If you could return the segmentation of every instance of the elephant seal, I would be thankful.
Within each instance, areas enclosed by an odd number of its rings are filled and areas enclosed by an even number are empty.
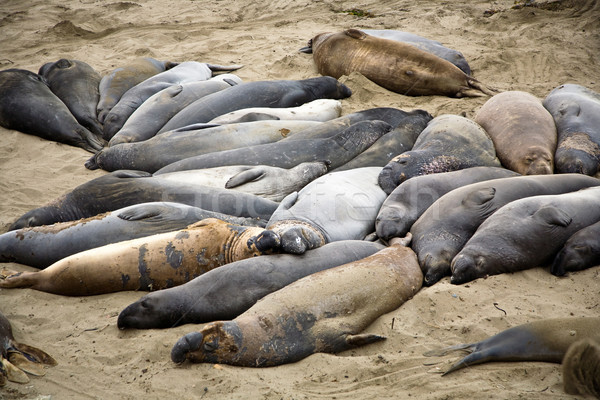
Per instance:
[[[196,324],[235,318],[265,296],[311,274],[365,258],[383,249],[383,245],[372,242],[351,240],[329,243],[320,248],[308,251],[302,255],[276,254],[255,257],[234,262],[208,272],[180,286],[150,293],[125,308],[119,315],[117,324],[120,329],[132,328],[143,329],[168,328],[190,323]],[[229,299],[225,302],[217,302],[213,300],[225,296]]]
[[[44,64],[39,70],[38,74],[44,77],[52,92],[57,95],[69,109],[78,122],[98,137],[102,137],[102,125],[98,122],[96,109],[99,99],[99,84],[101,80],[101,76],[88,64],[82,61],[65,59],[64,58],[54,62]]]
[[[558,144],[555,155],[555,168],[558,173],[582,173],[588,175],[594,175],[600,170],[600,131],[598,127],[600,123],[600,94],[580,85],[566,84],[558,87],[551,91],[543,102],[544,107],[548,110],[554,119],[558,134]]]
[[[356,157],[336,169],[336,171],[375,166],[382,167],[386,165],[390,159],[406,151],[411,150],[418,136],[433,117],[427,112],[423,110],[414,110],[407,115],[394,129],[381,137],[371,146]]]
[[[84,163],[85,167],[92,170],[100,168],[109,171],[114,171],[122,169],[133,169],[153,173],[165,166],[184,159],[201,155],[275,142],[302,130],[319,125],[322,122],[312,121],[292,121],[272,120],[213,126],[207,123],[202,129],[195,129],[195,125],[160,134],[141,142],[125,143],[103,149],[97,153]]]
[[[109,146],[125,143],[140,142],[149,139],[155,135],[162,126],[176,114],[188,105],[200,98],[224,89],[241,82],[211,78],[207,80],[190,82],[173,85],[154,94],[141,104],[131,115],[126,121],[123,126],[109,141]]]
[[[59,142],[82,148],[91,152],[95,152],[103,148],[103,143],[91,132],[79,124],[68,108],[50,89],[44,78],[39,75],[23,69],[7,69],[0,72],[0,125],[8,129],[13,129],[45,139]]]
[[[588,395],[596,398],[600,398],[600,334],[597,333],[595,337],[582,339],[570,345],[562,360],[563,384],[564,389],[567,394],[580,395]]]
[[[155,172],[154,176],[170,172],[217,167],[231,165],[266,165],[283,168],[291,168],[303,162],[322,161],[328,161],[330,169],[334,169],[344,164],[372,145],[379,138],[392,129],[390,125],[382,121],[362,121],[354,124],[332,137],[320,139],[303,139],[293,140],[283,139],[277,142],[246,147],[196,156],[181,160],[168,165]]]
[[[371,36],[403,42],[444,59],[452,63],[460,69],[467,75],[471,75],[471,69],[463,54],[459,51],[448,48],[444,46],[440,42],[433,40],[414,34],[406,32],[394,30],[384,30],[362,29],[362,31]]]
[[[234,123],[244,116],[253,113],[271,115],[273,119],[292,120],[310,120],[322,122],[328,121],[340,117],[342,110],[341,101],[332,99],[317,99],[296,107],[279,108],[267,107],[254,107],[237,110],[217,117],[207,122],[221,124]]]
[[[157,74],[139,83],[125,92],[106,117],[104,121],[103,138],[108,141],[120,130],[126,121],[136,109],[140,107],[143,102],[156,93],[173,85],[189,82],[206,80],[210,78],[214,71],[235,71],[243,66],[239,65],[224,66],[202,63],[194,61],[185,61],[166,71]]]
[[[474,78],[468,75],[449,61],[405,43],[369,35],[359,29],[350,29],[337,33],[322,33],[314,37],[307,48],[300,49],[304,52],[312,52],[314,61],[320,74],[336,78],[358,72],[380,86],[397,93],[414,96],[427,95],[442,95],[454,97],[476,97],[495,94],[496,93]]]
[[[298,192],[294,192],[283,199],[265,227],[279,236],[279,250],[287,253],[300,254],[328,243],[341,240],[361,240],[374,231],[374,220],[386,196],[377,183],[377,177],[381,169],[380,167],[367,167],[350,170],[330,173],[315,180]],[[267,244],[274,243],[267,240]]]
[[[104,123],[105,118],[126,91],[150,77],[175,67],[179,63],[167,61],[159,61],[149,57],[135,59],[127,64],[116,68],[109,73],[102,77],[99,86],[99,92],[100,96],[97,107],[97,113],[99,122]]]
[[[500,162],[496,156],[494,145],[490,137],[480,125],[469,119],[456,115],[445,114],[432,119],[416,140],[412,150],[405,152],[390,160],[388,164],[384,167],[379,178],[379,184],[388,195],[402,182],[415,176],[456,170],[478,166],[501,167]]]
[[[424,284],[430,286],[451,273],[450,267],[452,260],[472,236],[481,224],[501,207],[515,200],[533,196],[562,194],[579,190],[587,187],[600,186],[600,180],[595,178],[580,174],[561,174],[555,175],[517,176],[470,184],[456,189],[444,195],[432,204],[413,225],[410,231],[412,235],[411,247],[417,254],[424,276]]]
[[[214,212],[183,204],[168,202],[152,202],[133,205],[92,217],[71,221],[10,231],[0,235],[0,262],[15,262],[42,269],[72,254],[104,245],[184,228],[205,218],[216,218],[233,224],[265,227],[266,221],[253,218],[241,218]]]
[[[351,96],[351,89],[331,77],[316,77],[302,80],[278,80],[249,82],[234,86],[222,91],[204,97],[189,105],[177,114],[158,131],[160,133],[196,123],[207,122],[221,115],[237,110],[252,107],[265,107],[282,108],[299,106],[317,99],[325,98],[336,99],[343,99]]]
[[[158,290],[182,284],[210,270],[235,261],[263,254],[252,244],[248,243],[248,239],[262,232],[261,241],[277,240],[262,228],[234,225],[217,219],[209,218],[193,224],[183,229],[110,244],[77,253],[62,259],[43,270],[32,272],[17,272],[4,269],[0,272],[0,288],[29,288],[50,293],[71,296],[84,296],[131,290]]]
[[[91,180],[41,207],[32,210],[26,213],[11,225],[9,230],[76,220],[95,216],[99,214],[135,204],[157,201],[167,201],[191,205],[207,210],[235,216],[268,219],[277,207],[278,203],[252,195],[224,189],[206,187],[201,185],[185,184],[152,178],[151,174],[142,171],[120,170]]]
[[[577,231],[600,220],[600,187],[591,187],[574,192],[556,195],[536,196],[516,200],[505,205],[484,221],[458,254],[453,259],[451,265],[452,274],[451,283],[460,284],[485,276],[509,272],[513,272],[544,265],[550,263],[569,237]]]
[[[561,363],[569,347],[582,339],[598,337],[598,333],[600,329],[600,318],[589,317],[579,318],[569,317],[571,318],[552,318],[538,320],[507,329],[495,335],[476,343],[455,345],[443,349],[426,352],[424,356],[442,356],[458,350],[470,353],[455,364],[442,375],[446,375],[463,368],[487,362],[538,361],[542,362]]]
[[[600,221],[578,231],[569,238],[554,259],[550,270],[553,275],[558,276],[564,276],[567,272],[578,271],[592,267],[600,264],[600,227]]]
[[[229,166],[176,172],[157,175],[156,178],[165,179],[182,182],[192,182],[213,187],[219,187],[243,192],[256,195],[274,201],[279,202],[289,194],[302,188],[317,178],[327,173],[327,163],[317,161],[302,163],[289,169],[261,165],[253,166]]]
[[[417,176],[402,183],[392,191],[381,206],[375,222],[377,236],[386,242],[393,237],[404,237],[410,230],[415,221],[438,199],[452,190],[472,183],[500,178],[520,175],[515,172],[501,167],[473,167],[460,170]]]
[[[0,387],[4,386],[7,380],[19,383],[28,383],[29,379],[26,373],[38,376],[44,375],[45,371],[42,365],[54,366],[58,363],[49,355],[40,349],[15,341],[10,322],[2,312],[0,312]]]
[[[475,122],[482,126],[489,135],[494,143],[497,155],[502,165],[523,175],[550,174],[554,173],[554,155],[557,143],[557,133],[555,124],[551,114],[543,106],[541,100],[527,92],[517,91],[506,91],[493,96],[480,108],[474,118]]]
[[[422,275],[414,252],[409,248],[397,244],[383,249],[369,257],[310,275],[264,297],[244,313],[233,320],[213,322],[204,326],[200,331],[187,334],[178,340],[171,351],[172,362],[181,363],[185,361],[229,364],[250,367],[264,367],[296,362],[316,352],[335,353],[383,340],[383,336],[361,332],[380,316],[396,309],[413,296],[421,287]]]

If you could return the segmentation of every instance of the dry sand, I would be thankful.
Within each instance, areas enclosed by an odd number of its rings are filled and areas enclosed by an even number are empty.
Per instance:
[[[447,279],[422,291],[400,308],[379,318],[367,331],[388,336],[386,341],[336,355],[318,353],[294,364],[261,370],[208,364],[174,366],[169,357],[171,347],[178,338],[196,327],[190,325],[168,330],[120,331],[115,327],[118,313],[143,293],[129,292],[89,297],[63,297],[25,289],[0,290],[0,309],[11,319],[17,339],[42,348],[60,363],[26,385],[10,383],[0,390],[0,399],[28,398],[80,399],[84,398],[275,399],[488,398],[574,398],[563,393],[560,366],[546,363],[496,363],[469,368],[442,378],[440,374],[458,355],[435,359],[423,357],[422,352],[454,343],[476,341],[506,328],[540,318],[600,315],[600,269],[596,268],[557,279],[544,268],[482,279],[463,286],[452,286]],[[486,1],[337,1],[277,0],[268,2],[238,1],[141,0],[122,2],[90,0],[3,0],[0,4],[0,68],[22,68],[37,72],[40,65],[63,57],[83,60],[104,74],[138,56],[150,56],[163,60],[245,64],[238,74],[245,80],[302,79],[318,75],[310,56],[298,52],[314,34],[353,27],[404,30],[437,40],[463,52],[471,66],[475,77],[490,86],[505,90],[524,90],[542,98],[561,83],[578,83],[600,92],[600,4],[592,0],[563,0],[546,7],[511,8],[514,0]],[[85,170],[83,163],[91,155],[83,150],[0,128],[0,229],[4,230],[20,215],[105,172]],[[390,106],[409,110],[422,107],[435,115],[464,112],[470,118],[486,99],[455,99],[438,96],[406,97],[381,89],[358,76],[343,78],[355,94],[343,102],[344,113],[380,106]],[[360,17],[343,12],[354,8],[370,12],[374,17]],[[7,265],[24,271],[31,268],[14,264]]]

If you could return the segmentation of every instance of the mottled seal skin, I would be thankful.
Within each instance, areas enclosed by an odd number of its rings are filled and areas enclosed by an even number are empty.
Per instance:
[[[247,311],[233,320],[214,322],[204,326],[200,331],[187,334],[177,341],[171,352],[171,360],[179,364],[187,360],[195,362],[219,363],[251,367],[265,367],[295,362],[317,352],[336,353],[385,339],[379,335],[361,332],[378,317],[397,308],[413,296],[421,287],[422,275],[415,255],[410,248],[395,244],[363,259],[307,276],[263,298]]]
[[[191,157],[234,149],[276,142],[295,133],[311,127],[318,126],[322,122],[312,121],[297,121],[269,120],[216,126],[208,124],[203,129],[194,129],[195,125],[160,134],[140,142],[126,143],[106,148],[97,153],[84,163],[85,167],[92,170],[100,168],[109,171],[114,171],[122,169],[131,169],[144,171],[152,173],[172,163]]]
[[[45,78],[50,88],[65,104],[79,123],[100,138],[102,135],[102,125],[98,122],[96,109],[99,99],[99,85],[101,78],[98,72],[88,64],[82,61],[66,59],[57,60],[59,61],[44,64],[39,70],[38,73]]]
[[[150,293],[128,306],[120,313],[117,324],[120,329],[132,328],[143,329],[168,328],[190,323],[196,324],[235,318],[255,304],[259,299],[304,277],[320,271],[365,258],[383,249],[383,245],[372,242],[355,240],[330,243],[320,248],[308,251],[302,255],[276,254],[255,257],[234,262],[208,272],[180,286]],[[214,299],[228,297],[225,303]]]
[[[558,138],[555,124],[551,114],[543,106],[541,100],[529,93],[520,91],[506,91],[493,96],[480,108],[473,120],[483,127],[490,136],[494,144],[498,158],[503,166],[524,175],[550,174],[554,173],[554,156]]]
[[[103,148],[103,143],[94,134],[78,123],[74,116],[67,107],[50,89],[45,79],[39,75],[23,69],[7,69],[0,72],[0,125],[8,129],[13,129],[45,139],[59,142],[82,148],[91,152],[95,152]]]
[[[97,178],[78,186],[73,190],[43,206],[27,212],[11,225],[9,230],[13,230],[31,226],[48,225],[58,222],[72,221],[93,216],[135,204],[157,201],[167,201],[192,205],[206,210],[218,212],[234,216],[268,219],[277,207],[278,203],[252,195],[224,189],[206,187],[201,185],[183,184],[157,179],[153,179],[151,174],[142,171],[120,170]]]
[[[424,95],[442,95],[456,97],[470,97],[492,95],[496,94],[473,77],[469,76],[449,61],[405,43],[369,35],[358,29],[350,29],[337,33],[323,33],[314,37],[309,44],[319,73],[337,78],[357,71],[373,82],[389,90],[405,95],[417,96]]]
[[[505,205],[484,221],[452,261],[451,266],[452,273],[451,284],[461,284],[485,276],[518,271],[550,263],[570,236],[579,230],[600,220],[600,187],[591,187],[574,192],[556,195],[536,196],[516,200]]]
[[[491,139],[482,127],[472,120],[456,115],[445,114],[432,119],[418,137],[412,149],[393,158],[383,169],[379,178],[379,184],[388,195],[401,183],[410,178],[421,175],[452,171],[477,166],[501,167],[501,165],[496,155],[494,145]]]
[[[600,398],[600,333],[596,333],[596,337],[590,338],[582,339],[570,345],[562,360],[563,383],[564,389],[567,394],[592,396],[596,398]]]
[[[597,337],[600,329],[600,318],[589,317],[581,318],[558,318],[542,319],[507,329],[495,335],[476,343],[455,345],[443,349],[426,352],[425,356],[442,356],[456,350],[465,351],[471,353],[453,365],[444,375],[463,368],[487,362],[534,361],[561,363],[565,354],[571,345],[585,338]]]
[[[162,126],[176,114],[188,105],[202,97],[225,89],[231,86],[232,81],[229,82],[212,78],[208,80],[191,82],[173,85],[154,94],[141,104],[130,116],[119,131],[109,140],[109,146],[125,143],[140,142],[149,139],[155,135]]]
[[[380,167],[367,167],[350,170],[330,173],[315,180],[298,192],[294,192],[283,199],[265,227],[281,237],[278,243],[282,252],[300,254],[328,243],[341,240],[361,240],[374,231],[374,222],[380,207],[386,196],[377,183]]]
[[[433,117],[427,112],[423,110],[414,110],[407,115],[394,129],[381,137],[371,146],[356,157],[340,167],[337,168],[336,171],[375,166],[382,167],[388,163],[390,159],[406,151],[411,150],[418,136]]]
[[[141,82],[127,91],[122,96],[105,118],[103,128],[103,136],[105,140],[109,141],[123,126],[126,121],[136,109],[140,107],[143,102],[156,93],[175,84],[179,84],[201,80],[206,80],[210,78],[214,71],[233,71],[243,67],[240,65],[235,65],[225,66],[202,63],[194,61],[185,61],[166,71],[159,73]]]
[[[282,108],[299,106],[317,99],[325,98],[334,99],[343,99],[351,96],[351,89],[331,77],[318,77],[301,80],[280,80],[247,82],[204,97],[191,104],[178,113],[158,131],[163,132],[200,122],[207,122],[219,116],[235,110],[252,107],[267,107]]]
[[[555,168],[558,173],[582,173],[588,175],[594,175],[598,172],[600,164],[600,121],[600,94],[588,88],[573,84],[564,84],[551,91],[543,102],[544,107],[548,110],[554,119],[558,133],[558,144],[555,155]]]
[[[578,271],[592,267],[600,264],[600,223],[594,223],[573,234],[566,242],[555,258],[550,269],[551,273],[556,276],[563,276],[568,272]]]
[[[72,296],[92,295],[131,290],[158,290],[182,284],[210,270],[235,261],[263,254],[247,240],[265,230],[262,228],[233,225],[221,220],[208,218],[191,225],[187,228],[111,244],[81,252],[62,259],[43,270],[35,272],[17,272],[4,269],[0,272],[0,288],[29,288],[50,293]],[[266,241],[275,239],[266,232],[261,239]]]
[[[72,254],[104,245],[184,228],[205,218],[217,218],[233,224],[265,227],[267,221],[251,218],[241,218],[205,210],[184,204],[165,202],[153,202],[134,205],[96,216],[79,220],[21,229],[4,233],[0,237],[0,262],[15,262],[42,269]]]
[[[291,140],[283,139],[277,142],[223,151],[192,157],[175,162],[164,167],[155,172],[154,176],[170,172],[217,167],[231,165],[266,165],[283,168],[291,168],[303,162],[322,161],[328,161],[330,169],[335,169],[355,157],[370,146],[378,139],[393,128],[384,121],[362,121],[354,124],[332,137]]]
[[[430,286],[451,273],[450,267],[452,260],[472,236],[481,224],[501,207],[513,201],[526,197],[567,193],[594,186],[600,186],[600,180],[581,174],[561,174],[552,175],[519,176],[475,183],[458,188],[444,195],[431,205],[413,225],[410,231],[412,238],[411,246],[417,254],[424,276],[424,284]]]
[[[38,376],[44,375],[45,371],[43,365],[53,366],[58,363],[49,355],[43,351],[34,347],[15,341],[12,331],[12,327],[5,315],[0,312],[0,387],[4,386],[8,380],[9,381],[20,383],[28,383],[29,379],[26,373]]]
[[[105,118],[126,91],[150,77],[175,67],[179,63],[168,61],[161,61],[148,57],[136,59],[122,66],[116,68],[109,73],[103,76],[99,85],[99,91],[100,97],[97,107],[97,113],[99,122],[104,123]]]
[[[471,69],[467,61],[462,53],[456,50],[445,47],[440,42],[433,40],[414,34],[406,32],[394,30],[379,30],[363,29],[362,31],[370,35],[386,39],[389,39],[403,42],[435,55],[448,61],[455,65],[467,75],[471,75]]]
[[[418,176],[404,182],[394,189],[381,206],[375,222],[377,236],[381,239],[387,241],[394,237],[403,237],[408,233],[415,221],[438,199],[447,193],[457,188],[477,182],[520,175],[516,172],[500,167],[472,167],[461,170]]]

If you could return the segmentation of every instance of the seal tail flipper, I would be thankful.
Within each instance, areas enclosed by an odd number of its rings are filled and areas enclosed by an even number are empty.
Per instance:
[[[21,288],[33,286],[34,282],[27,278],[29,274],[30,275],[38,273],[36,272],[21,272],[13,271],[6,269],[2,269],[0,272],[0,288]]]
[[[461,90],[459,93],[460,95],[468,97],[482,97],[486,95],[493,96],[499,93],[500,91],[496,89],[487,87],[482,83],[476,79],[468,76],[467,81],[469,85],[469,88]]]
[[[45,375],[45,371],[41,363],[29,360],[26,356],[18,352],[9,352],[9,362],[15,367],[26,373],[36,376],[41,376]]]
[[[38,363],[50,366],[54,366],[57,365],[57,361],[51,356],[42,350],[32,346],[26,344],[20,343],[13,343],[13,347],[20,353],[24,355],[28,360]],[[12,360],[9,356],[9,358],[12,363]]]
[[[1,360],[3,370],[5,371],[6,376],[9,381],[19,383],[28,383],[29,379],[26,374],[26,373],[21,370],[13,365],[6,359],[2,358]]]
[[[346,344],[350,347],[357,347],[362,346],[380,341],[388,339],[384,336],[372,334],[361,334],[351,335],[351,334],[346,336]]]

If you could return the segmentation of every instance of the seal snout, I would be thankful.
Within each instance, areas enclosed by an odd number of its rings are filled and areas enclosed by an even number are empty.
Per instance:
[[[262,253],[273,250],[278,249],[281,245],[281,240],[278,234],[270,230],[265,230],[258,235],[250,238],[247,242],[248,249],[254,245],[258,251]]]
[[[476,278],[477,276],[476,269],[483,264],[484,261],[482,257],[478,257],[476,258],[472,256],[463,254],[458,254],[453,260],[451,264],[451,272],[452,270],[451,283],[454,284],[460,284],[468,282]]]
[[[188,353],[199,349],[202,343],[203,339],[202,333],[198,332],[194,332],[187,334],[178,340],[172,349],[171,353],[171,357],[172,361],[178,364],[183,363],[186,359]]]

